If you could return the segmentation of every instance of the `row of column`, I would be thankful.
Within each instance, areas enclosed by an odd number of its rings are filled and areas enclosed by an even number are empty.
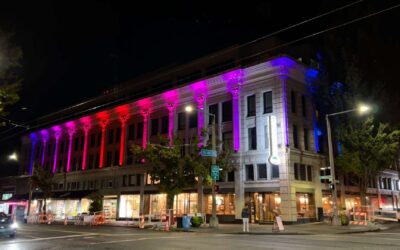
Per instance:
[[[233,109],[233,126],[234,148],[236,152],[240,150],[240,126],[239,95],[240,85],[241,81],[237,79],[231,79],[228,83],[230,87],[228,89],[232,95]],[[169,127],[168,130],[168,135],[171,146],[173,141],[175,112],[177,105],[177,100],[171,100],[167,102]],[[104,167],[104,162],[106,129],[109,123],[108,115],[100,118],[101,134],[101,143],[99,164],[99,168]],[[124,161],[125,149],[126,123],[129,117],[127,113],[125,114],[120,114],[119,119],[121,123],[120,153],[119,164],[123,165]],[[68,146],[68,152],[66,170],[68,172],[70,171],[72,151],[73,137],[76,132],[76,125],[72,121],[66,124],[69,143]],[[86,120],[81,122],[84,133],[84,144],[82,162],[82,170],[86,170],[87,161],[88,139],[91,126],[90,121]],[[55,141],[55,152],[53,158],[53,163],[52,170],[54,174],[57,169],[59,142],[62,135],[62,129],[59,125],[52,128]],[[140,111],[143,118],[143,131],[142,144],[143,148],[146,148],[148,141],[148,130],[150,109],[147,108]],[[197,108],[204,111],[204,108],[207,107],[206,102],[206,91],[194,91],[194,98],[197,104]],[[201,132],[203,128],[207,126],[207,119],[205,119],[206,112],[198,112],[198,133],[202,144],[206,138],[202,138]],[[35,150],[38,139],[37,135],[33,133],[30,135],[32,146],[31,157],[29,169],[29,173],[32,174],[34,162]],[[50,136],[47,131],[42,131],[41,134],[42,144],[43,150],[40,161],[42,166],[44,165],[45,157],[45,149]]]

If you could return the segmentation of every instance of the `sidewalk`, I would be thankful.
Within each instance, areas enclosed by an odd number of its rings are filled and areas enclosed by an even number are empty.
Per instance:
[[[201,233],[239,234],[243,234],[266,235],[270,234],[277,235],[302,235],[325,234],[347,234],[382,231],[389,230],[393,228],[400,228],[400,223],[395,222],[385,223],[376,223],[365,226],[359,225],[337,226],[333,226],[324,222],[318,222],[314,223],[298,224],[288,225],[284,225],[284,231],[278,232],[272,232],[272,224],[250,224],[250,232],[246,233],[242,232],[242,224],[220,224],[218,229],[209,228],[207,224],[198,228],[190,228],[184,231],[181,227],[172,231],[183,231]],[[112,221],[106,224],[95,226],[94,227],[108,226],[127,227],[138,228],[138,221]],[[153,230],[153,224],[147,224],[143,230]],[[53,224],[62,224],[57,222]]]
[[[284,225],[284,231],[278,232],[272,232],[272,225],[268,225],[250,224],[250,232],[246,233],[242,232],[242,224],[220,224],[218,229],[213,229],[206,226],[198,228],[189,228],[188,232],[209,233],[238,234],[244,234],[265,235],[269,234],[280,235],[301,235],[324,234],[350,234],[354,233],[375,232],[383,230],[387,230],[394,227],[399,227],[398,223],[393,223],[393,225],[389,226],[382,224],[373,224],[366,226],[353,225],[345,226],[333,226],[329,224],[322,222],[316,223],[301,224],[289,225]]]

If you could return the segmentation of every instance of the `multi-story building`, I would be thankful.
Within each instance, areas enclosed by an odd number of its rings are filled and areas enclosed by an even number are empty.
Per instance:
[[[209,127],[210,121],[209,116],[199,112],[189,115],[183,110],[188,104],[216,115],[218,137],[221,142],[220,150],[232,150],[235,171],[226,174],[218,183],[220,189],[217,195],[217,213],[222,221],[239,219],[242,206],[248,201],[251,205],[253,222],[270,221],[273,217],[270,210],[277,208],[281,210],[284,221],[293,222],[300,220],[317,218],[317,208],[322,206],[322,187],[319,177],[320,167],[325,165],[324,157],[318,154],[318,138],[314,105],[305,80],[309,68],[286,55],[250,63],[245,66],[222,70],[198,79],[191,77],[188,83],[160,92],[126,100],[122,104],[97,110],[57,124],[53,123],[23,137],[21,172],[32,173],[34,165],[48,167],[54,174],[54,197],[49,201],[48,208],[59,216],[72,215],[87,211],[89,201],[84,195],[97,189],[104,197],[104,208],[112,218],[121,219],[137,217],[141,214],[157,214],[166,208],[166,195],[158,192],[157,186],[151,179],[146,166],[137,162],[128,147],[133,144],[139,144],[144,147],[149,143],[157,143],[160,135],[168,137],[179,136],[188,145],[201,129]],[[175,197],[174,206],[179,213],[211,213],[211,189],[194,187]],[[40,204],[40,200],[32,202],[31,210],[35,211]]]

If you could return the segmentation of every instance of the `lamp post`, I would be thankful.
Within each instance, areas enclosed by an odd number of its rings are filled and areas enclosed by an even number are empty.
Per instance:
[[[215,186],[216,182],[213,178],[212,181],[212,213],[209,224],[211,228],[218,228],[218,218],[216,215],[216,197]],[[199,111],[203,112],[203,114],[206,114],[213,117],[212,124],[212,150],[216,152],[216,130],[215,132],[216,124],[216,118],[215,114],[212,114],[200,109],[196,109]],[[189,113],[193,111],[193,109],[190,105],[185,108],[185,111]],[[216,165],[216,157],[212,157],[212,165]]]
[[[325,116],[326,120],[327,131],[328,141],[329,161],[331,174],[332,192],[333,206],[333,213],[332,224],[335,225],[339,225],[340,223],[338,215],[337,200],[337,190],[336,185],[335,170],[333,152],[330,121],[329,117],[357,111],[361,114],[368,112],[370,109],[370,107],[365,105],[361,105],[357,108],[348,110],[334,113],[328,114]]]

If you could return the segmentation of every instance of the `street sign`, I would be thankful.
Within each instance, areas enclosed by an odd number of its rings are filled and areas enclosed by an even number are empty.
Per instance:
[[[217,151],[215,150],[202,149],[201,152],[201,156],[206,157],[217,157]]]
[[[213,180],[219,180],[219,166],[217,165],[212,165],[211,168],[211,176]]]
[[[332,177],[330,176],[320,176],[320,180],[323,180],[328,179],[326,180],[331,180]]]

